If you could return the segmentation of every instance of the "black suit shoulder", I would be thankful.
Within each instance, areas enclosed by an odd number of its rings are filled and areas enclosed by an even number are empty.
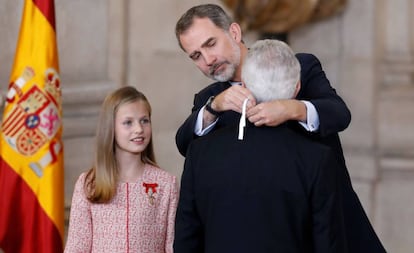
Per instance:
[[[231,87],[230,86],[229,82],[217,82],[213,83],[204,88],[197,93],[195,94],[194,105],[200,107],[197,109],[201,108],[201,106],[205,104],[206,100],[211,96],[215,96],[229,87]],[[199,100],[203,101],[201,103],[199,102],[197,103],[195,102]]]

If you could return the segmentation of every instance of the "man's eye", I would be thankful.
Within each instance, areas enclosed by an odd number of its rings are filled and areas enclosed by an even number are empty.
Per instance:
[[[212,47],[217,43],[214,41],[212,41],[208,43],[208,47]]]
[[[199,53],[194,53],[196,54],[193,54],[189,57],[194,61],[196,60],[199,59],[200,55]]]

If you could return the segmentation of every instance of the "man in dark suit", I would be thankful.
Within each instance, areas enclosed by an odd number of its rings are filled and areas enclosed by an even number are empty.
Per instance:
[[[297,253],[312,252],[316,253],[329,252],[335,253],[346,252],[346,242],[337,175],[339,170],[337,162],[329,148],[305,138],[291,129],[284,122],[276,127],[257,127],[248,122],[246,128],[232,124],[196,140],[190,145],[182,177],[180,197],[176,219],[174,252],[179,253],[261,252],[288,252]],[[300,88],[300,65],[294,54],[285,43],[274,40],[265,40],[254,43],[245,60],[242,75],[246,85],[253,93],[257,102],[264,102],[277,99],[291,99]],[[245,122],[244,111],[240,122]]]
[[[322,69],[319,60],[311,54],[297,54],[302,70],[301,77],[302,87],[295,99],[288,99],[281,101],[270,101],[255,106],[255,102],[249,90],[239,85],[241,80],[241,66],[248,49],[242,40],[241,28],[238,24],[233,22],[219,6],[210,4],[193,7],[184,14],[176,24],[176,35],[180,46],[201,71],[207,76],[217,81],[199,92],[195,95],[192,113],[178,130],[176,137],[177,146],[181,154],[185,156],[186,149],[192,140],[222,126],[234,121],[239,115],[243,101],[247,97],[251,98],[247,106],[249,120],[256,125],[274,126],[289,120],[295,120],[305,131],[319,136],[342,153],[337,133],[345,129],[350,123],[351,115],[346,105],[331,86]]]
[[[180,46],[205,75],[217,81],[197,93],[194,98],[192,113],[179,128],[176,135],[176,144],[181,154],[185,156],[189,145],[193,140],[238,121],[244,98],[250,98],[247,104],[247,116],[250,122],[257,126],[276,126],[286,121],[291,129],[311,139],[327,145],[333,149],[336,158],[343,170],[340,171],[346,224],[346,230],[349,243],[350,252],[386,252],[371,225],[354,190],[346,167],[338,132],[343,131],[350,123],[351,115],[344,101],[338,96],[326,77],[319,61],[313,54],[296,54],[301,66],[301,89],[294,99],[275,100],[257,104],[250,91],[239,84],[241,80],[241,67],[248,50],[242,39],[241,27],[232,21],[228,15],[219,6],[211,4],[204,4],[189,9],[177,22],[175,32]]]

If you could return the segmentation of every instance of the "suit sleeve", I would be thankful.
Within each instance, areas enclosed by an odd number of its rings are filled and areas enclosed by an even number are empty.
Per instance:
[[[185,156],[188,148],[191,142],[195,139],[199,137],[195,133],[194,135],[195,127],[199,111],[205,105],[207,101],[210,96],[216,96],[231,86],[229,82],[216,82],[211,84],[200,91],[194,96],[193,106],[190,115],[179,128],[176,134],[176,144],[179,151],[181,155]]]
[[[198,114],[198,113],[200,109],[197,110],[192,112],[191,114],[178,129],[175,137],[176,141],[177,148],[181,155],[185,157],[187,149],[193,139],[197,138],[197,137],[194,132],[195,127]]]
[[[323,70],[320,62],[317,57],[311,54],[297,54],[297,57],[301,65],[301,89],[296,98],[298,99],[310,101],[315,107],[318,113],[320,123],[319,130],[320,136],[325,136],[342,131],[347,128],[351,120],[351,114],[347,106],[340,96],[336,92],[334,88],[332,87]]]
[[[197,157],[192,154],[191,145],[185,161],[184,168],[181,180],[180,194],[176,217],[175,224],[174,252],[185,253],[192,253],[197,252],[202,253],[204,249],[204,240],[202,223],[197,211],[194,190],[194,164],[193,160]]]
[[[198,114],[200,110],[205,104],[209,96],[208,96],[204,90],[199,93],[195,94],[193,104],[192,112],[187,118],[177,131],[176,136],[176,144],[179,151],[181,155],[185,156],[188,148],[191,142],[198,137],[194,132]]]
[[[347,252],[343,214],[339,191],[339,187],[337,171],[337,163],[331,151],[327,152],[313,181],[313,188],[311,196],[312,216],[313,224],[312,228],[313,232],[314,250],[315,253],[338,253]]]

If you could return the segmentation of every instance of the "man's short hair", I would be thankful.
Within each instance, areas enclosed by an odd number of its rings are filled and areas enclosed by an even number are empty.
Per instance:
[[[203,5],[198,5],[191,8],[184,13],[176,23],[175,31],[176,37],[180,46],[183,50],[179,37],[184,33],[192,26],[194,18],[207,18],[211,20],[215,25],[225,31],[229,31],[228,30],[233,21],[230,17],[220,6],[213,4],[201,4]]]

